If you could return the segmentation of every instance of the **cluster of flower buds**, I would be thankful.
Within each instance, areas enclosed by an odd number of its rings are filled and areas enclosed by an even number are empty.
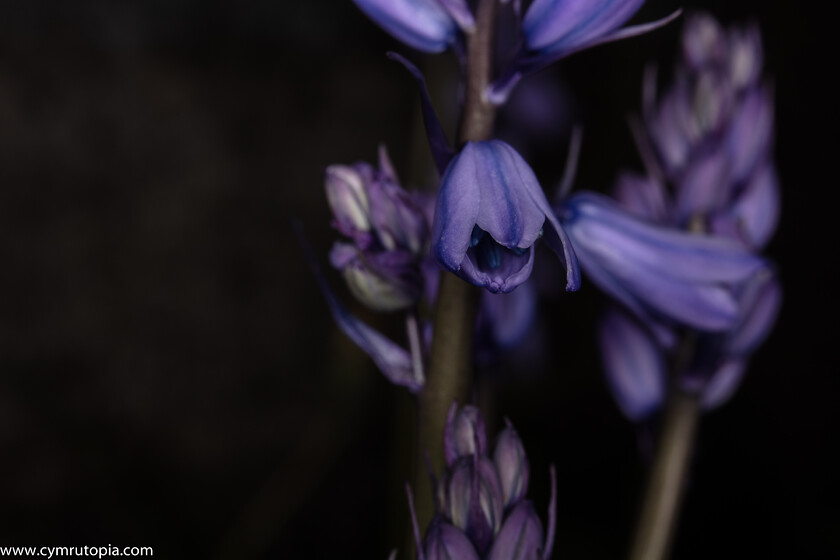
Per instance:
[[[648,168],[648,176],[623,173],[615,187],[617,203],[599,195],[579,195],[566,202],[561,211],[584,271],[623,307],[609,310],[601,323],[600,336],[608,381],[623,412],[632,419],[643,420],[661,407],[668,386],[667,363],[680,352],[679,371],[671,372],[680,389],[696,395],[707,409],[723,403],[738,386],[747,361],[772,328],[782,298],[774,268],[756,255],[774,233],[779,213],[778,184],[772,162],[773,114],[769,88],[760,82],[762,52],[758,30],[754,27],[725,31],[709,15],[697,14],[687,17],[683,39],[683,58],[674,82],[657,106],[651,77],[644,86],[648,145],[640,132],[640,148]]]
[[[385,149],[381,147],[379,169],[362,162],[350,166],[334,165],[327,168],[325,186],[328,200],[334,216],[333,227],[349,238],[350,242],[336,242],[330,256],[333,266],[341,270],[351,291],[362,303],[376,310],[389,311],[404,309],[415,305],[421,296],[423,285],[421,265],[427,250],[428,238],[428,226],[422,210],[405,190],[400,186]]]
[[[422,560],[456,559],[461,560],[545,560],[550,557],[553,546],[556,505],[554,473],[552,468],[552,494],[549,510],[548,528],[546,532],[530,501],[526,499],[530,470],[523,444],[510,422],[499,434],[491,457],[488,450],[484,422],[478,409],[469,405],[460,409],[453,403],[448,416],[444,434],[444,451],[447,467],[437,486],[438,513],[432,521],[422,542],[417,541],[418,557]]]

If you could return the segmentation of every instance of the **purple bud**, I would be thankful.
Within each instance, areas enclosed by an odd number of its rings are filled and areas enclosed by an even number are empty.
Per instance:
[[[534,259],[534,243],[542,236],[567,268],[566,290],[576,290],[579,284],[579,273],[574,253],[564,231],[556,219],[532,170],[517,152],[504,142],[495,140],[484,142],[468,142],[450,163],[442,179],[435,212],[432,237],[435,256],[443,266],[470,282],[494,292],[510,292],[530,276]]]
[[[671,204],[664,184],[650,177],[625,172],[620,175],[613,190],[613,195],[623,207],[639,217],[654,222],[661,223],[668,222],[672,213]]]
[[[499,533],[496,537],[486,560],[542,560],[543,538],[543,527],[530,501],[524,500],[519,502],[507,517]]]
[[[729,46],[730,50],[729,59],[729,68],[730,80],[737,89],[744,89],[758,83],[763,65],[763,51],[760,31],[757,25],[751,25],[744,29],[734,29],[730,30]]]
[[[737,293],[740,311],[738,320],[729,333],[726,345],[726,352],[731,355],[740,356],[751,354],[764,341],[775,323],[782,300],[782,291],[776,275],[769,270],[761,270],[742,286]]]
[[[612,307],[604,314],[599,326],[599,337],[602,358],[609,388],[624,415],[634,421],[642,420],[657,410],[664,401],[666,386],[666,371],[663,351],[650,334],[635,320],[617,308]]]
[[[478,408],[471,405],[467,405],[458,410],[457,403],[453,403],[450,408],[444,430],[444,453],[447,465],[451,467],[459,458],[475,455],[485,455],[487,451],[487,440],[484,421]]]
[[[327,199],[334,216],[334,226],[342,233],[356,240],[363,243],[370,238],[371,225],[370,220],[370,204],[364,179],[360,170],[350,166],[340,165],[332,165],[327,168],[326,173],[325,187]]]
[[[521,500],[527,492],[530,470],[524,447],[521,440],[512,424],[506,420],[507,426],[498,436],[493,459],[499,475],[503,496],[503,502],[506,509]]]
[[[709,15],[704,13],[694,13],[686,16],[682,39],[684,60],[689,67],[696,69],[712,64],[716,64],[725,59],[727,51],[727,38],[723,29],[717,21]]]
[[[734,393],[740,383],[746,367],[746,361],[741,359],[732,359],[724,362],[714,373],[702,389],[701,401],[702,407],[708,410],[715,408],[727,401]]]
[[[768,91],[763,88],[753,88],[744,98],[732,115],[731,127],[726,142],[726,147],[732,162],[732,178],[737,181],[745,179],[768,154],[773,140],[773,130],[774,126],[772,98]]]
[[[431,53],[442,52],[455,41],[458,33],[458,26],[456,21],[439,0],[353,0],[358,7],[381,27],[398,40],[420,51]],[[451,2],[458,5],[462,2]]]
[[[459,460],[454,466],[447,482],[447,513],[452,523],[466,532],[479,554],[485,554],[501,525],[503,513],[503,501],[501,485],[494,463],[487,457],[474,455]]]
[[[425,560],[481,560],[469,539],[463,531],[437,518],[432,522],[424,542]]]
[[[393,251],[365,254],[350,244],[336,243],[331,251],[330,258],[332,265],[341,271],[351,292],[360,302],[377,311],[395,311],[408,308],[416,303],[420,297],[422,289],[422,280],[416,257],[403,251]]]

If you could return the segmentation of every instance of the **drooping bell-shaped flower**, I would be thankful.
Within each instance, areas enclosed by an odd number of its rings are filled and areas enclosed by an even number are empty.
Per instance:
[[[613,200],[596,193],[581,192],[564,202],[558,213],[575,246],[581,265],[590,277],[601,289],[624,305],[646,323],[652,326],[663,341],[668,340],[667,323],[674,322],[705,330],[719,331],[731,327],[738,315],[738,306],[730,286],[744,281],[764,266],[764,262],[739,244],[723,238],[697,235],[661,226],[639,219],[625,211]]]
[[[472,13],[464,0],[354,0],[357,6],[382,28],[398,40],[418,50],[429,53],[436,53],[444,51],[456,41],[461,30],[470,31],[475,27]]]
[[[555,61],[575,52],[605,43],[635,36],[651,31],[668,23],[679,15],[678,11],[665,18],[652,22],[629,27],[621,28],[638,10],[645,0],[535,0],[529,7],[522,21],[523,44],[509,69],[491,86],[487,94],[491,101],[500,104],[506,100],[515,85],[522,77],[542,69]]]
[[[494,292],[509,292],[528,279],[533,266],[535,242],[542,236],[560,258],[567,270],[566,290],[573,291],[579,287],[579,272],[574,252],[562,227],[555,217],[534,173],[520,155],[510,145],[498,140],[479,142],[470,142],[451,160],[442,179],[437,201],[432,232],[432,251],[444,267],[470,282]]]

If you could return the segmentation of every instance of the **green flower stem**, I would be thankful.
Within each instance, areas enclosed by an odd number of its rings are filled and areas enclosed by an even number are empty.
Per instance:
[[[472,391],[473,366],[472,361],[472,340],[479,294],[476,288],[450,273],[441,274],[440,286],[434,319],[434,333],[425,385],[418,395],[418,445],[415,460],[414,487],[415,505],[419,525],[424,531],[435,512],[434,498],[428,474],[427,463],[439,474],[444,467],[443,446],[443,430],[448,410],[453,401],[468,402]],[[476,10],[476,28],[467,38],[466,96],[459,128],[459,143],[491,139],[496,110],[482,95],[489,84],[492,66],[497,0],[480,0]]]
[[[648,485],[629,558],[633,560],[663,560],[667,558],[670,546],[676,527],[685,484],[686,473],[690,465],[699,418],[699,403],[696,397],[675,389],[670,396],[664,419],[663,429],[654,460]]]

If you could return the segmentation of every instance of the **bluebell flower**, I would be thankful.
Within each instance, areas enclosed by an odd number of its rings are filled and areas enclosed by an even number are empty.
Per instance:
[[[574,252],[562,227],[556,218],[532,170],[517,152],[505,142],[493,140],[484,142],[470,142],[451,160],[441,181],[432,228],[432,249],[439,262],[446,268],[473,284],[487,288],[491,292],[510,292],[529,278],[533,266],[535,241],[542,237],[560,258],[567,270],[566,290],[573,291],[579,287],[579,272]]]
[[[564,202],[558,213],[575,247],[579,262],[593,282],[652,327],[665,343],[671,338],[667,326],[673,322],[705,330],[722,331],[732,326],[738,316],[738,305],[730,286],[746,280],[764,266],[764,261],[736,242],[721,237],[703,236],[657,225],[637,218],[621,208],[614,200],[596,193],[580,192]]]
[[[487,94],[489,99],[498,104],[504,103],[520,78],[544,68],[553,62],[571,54],[597,45],[646,33],[670,22],[682,12],[678,11],[665,18],[645,24],[621,28],[642,6],[645,0],[535,0],[529,7],[522,21],[523,43],[510,68],[492,85]]]
[[[464,0],[354,0],[357,6],[381,27],[398,40],[420,51],[431,53],[443,52],[456,41],[461,30],[469,32],[475,27],[472,13]]]

